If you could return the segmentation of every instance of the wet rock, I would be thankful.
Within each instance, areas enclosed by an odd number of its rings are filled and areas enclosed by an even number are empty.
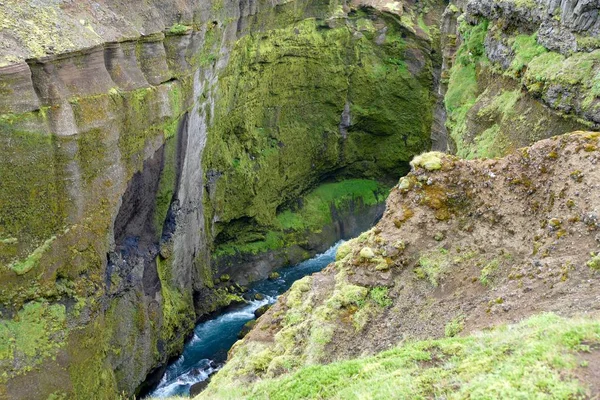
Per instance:
[[[256,310],[255,310],[254,314],[256,318],[258,318],[266,313],[271,307],[271,305],[269,304],[262,306]]]
[[[204,391],[210,382],[210,377],[205,380],[201,382],[196,383],[190,387],[190,397],[194,397],[198,395],[203,391]]]
[[[251,320],[244,325],[238,335],[238,339],[242,339],[253,329],[257,322],[256,320]]]
[[[270,272],[268,279],[272,281],[276,280],[280,278],[280,274],[277,272],[272,272],[271,274]]]

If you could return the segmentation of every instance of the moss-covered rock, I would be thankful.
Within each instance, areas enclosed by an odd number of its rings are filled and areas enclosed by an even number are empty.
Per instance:
[[[598,52],[594,49],[576,48],[566,51],[553,45],[549,37],[562,31],[557,28],[548,30],[543,24],[560,24],[556,21],[541,23],[548,15],[538,14],[546,5],[531,8],[509,1],[499,1],[497,14],[490,13],[484,2],[470,2],[457,26],[458,44],[454,57],[449,61],[451,68],[444,73],[449,77],[445,103],[448,114],[448,127],[457,155],[468,158],[482,157],[489,158],[500,157],[515,149],[545,138],[579,129],[598,128],[597,101]],[[450,52],[452,44],[447,44]],[[590,31],[582,34],[594,34]]]
[[[209,260],[212,249],[216,258],[256,255],[286,249],[285,260],[298,260],[342,235],[344,221],[365,210],[370,223],[376,219],[391,183],[407,170],[411,157],[428,148],[434,98],[430,36],[419,26],[417,14],[401,19],[369,9],[342,8],[330,2],[261,2],[240,17],[238,1],[207,5],[186,2],[147,4],[135,9],[108,1],[102,5],[114,15],[110,23],[98,14],[90,15],[85,5],[64,9],[52,4],[35,7],[12,1],[5,3],[1,35],[10,50],[0,65],[30,58],[29,62],[0,69],[0,138],[5,156],[0,158],[0,339],[0,395],[15,398],[61,395],[71,398],[114,398],[116,393],[133,394],[148,372],[179,351],[196,318],[240,299],[234,272],[224,282],[218,277],[229,272]],[[317,358],[329,331],[314,330],[311,357]],[[354,294],[343,301],[361,302]]]

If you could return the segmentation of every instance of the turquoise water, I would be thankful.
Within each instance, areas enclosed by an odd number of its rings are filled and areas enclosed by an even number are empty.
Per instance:
[[[193,338],[187,343],[181,356],[176,361],[169,365],[158,386],[148,397],[161,398],[177,395],[189,395],[190,387],[196,383],[204,381],[221,367],[226,360],[227,352],[238,339],[237,336],[244,324],[253,319],[255,310],[264,305],[274,303],[279,295],[287,291],[296,280],[319,271],[335,260],[335,254],[341,242],[322,254],[295,266],[279,270],[280,278],[274,281],[266,280],[257,282],[250,287],[250,294],[253,299],[255,293],[261,293],[266,297],[261,301],[252,301],[247,304],[199,324],[195,327]]]

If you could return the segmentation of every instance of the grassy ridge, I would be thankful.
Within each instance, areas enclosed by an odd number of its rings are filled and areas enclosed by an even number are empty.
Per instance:
[[[402,399],[439,398],[456,399],[539,398],[566,399],[587,394],[584,385],[573,377],[572,372],[577,368],[586,368],[587,364],[576,357],[579,352],[589,352],[592,344],[600,343],[600,321],[592,319],[565,319],[549,313],[535,316],[517,325],[502,326],[493,330],[468,336],[405,343],[397,348],[366,358],[334,363],[326,366],[317,365],[306,367],[292,374],[276,379],[265,379],[255,384],[242,387],[215,377],[210,389],[195,399],[260,399],[281,400],[304,399]]]

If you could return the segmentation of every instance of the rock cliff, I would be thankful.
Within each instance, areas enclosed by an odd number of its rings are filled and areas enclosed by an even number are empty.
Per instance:
[[[597,19],[599,6],[596,2],[582,1],[503,1],[458,2],[449,6],[444,16],[446,60],[444,78],[448,85],[445,102],[448,113],[448,122],[456,152],[463,157],[491,157],[503,155],[510,151],[538,140],[575,129],[598,129],[598,97],[596,80],[598,73]]]
[[[132,395],[149,374],[178,352],[196,319],[241,298],[240,284],[264,275],[273,267],[319,250],[315,243],[350,235],[366,223],[356,216],[366,215],[370,224],[374,220],[392,180],[407,170],[410,158],[428,147],[436,96],[436,72],[442,67],[436,26],[443,7],[439,2],[374,3],[223,1],[50,2],[5,0],[0,6],[2,54],[0,60],[0,177],[0,398],[115,398],[116,394]]]

